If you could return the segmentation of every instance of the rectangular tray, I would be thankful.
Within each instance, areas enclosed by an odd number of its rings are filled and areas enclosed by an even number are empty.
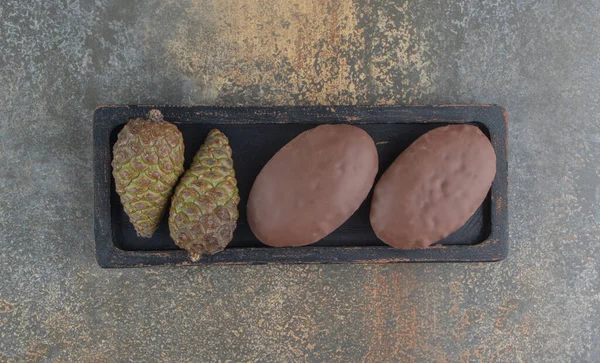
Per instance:
[[[505,258],[508,252],[507,155],[507,115],[503,107],[492,105],[458,105],[379,107],[253,107],[235,108],[137,105],[107,105],[96,108],[93,119],[95,244],[97,261],[101,267],[135,267],[157,265],[246,264],[288,263],[383,263],[406,262],[468,262],[497,261]],[[372,136],[377,146],[380,162],[378,178],[399,154],[422,134],[439,126],[450,124],[470,123],[478,126],[489,136],[497,156],[497,173],[488,197],[466,224],[454,233],[430,248],[414,250],[400,250],[389,247],[377,239],[369,224],[370,195],[355,214],[339,228],[322,240],[310,246],[291,248],[272,248],[261,244],[252,234],[246,220],[246,200],[256,175],[276,151],[304,130],[326,123],[349,123],[362,128]],[[179,249],[169,237],[166,215],[152,239],[143,239],[138,237],[124,212],[115,189],[111,172],[112,148],[122,127],[129,119],[143,116],[152,108],[161,109],[165,119],[176,124],[184,135],[186,168],[211,128],[218,128],[230,138],[241,200],[239,205],[240,217],[232,242],[224,251],[212,256],[203,256],[196,264],[190,261],[185,251]]]

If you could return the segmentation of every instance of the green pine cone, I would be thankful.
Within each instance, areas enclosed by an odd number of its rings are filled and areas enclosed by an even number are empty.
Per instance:
[[[175,191],[170,209],[169,220],[170,235],[178,246],[188,251],[193,262],[197,261],[202,254],[212,254],[222,251],[232,239],[238,217],[238,211],[237,206],[240,200],[233,165],[232,152],[227,138],[220,130],[213,129],[208,135],[204,143],[196,154],[191,165],[182,178]]]
[[[148,113],[147,118],[138,118],[130,120],[118,134],[118,139],[113,148],[113,158],[112,165],[116,188],[126,212],[138,235],[145,238],[150,238],[155,232],[168,204],[169,198],[179,177],[183,173],[184,153],[184,144],[182,135],[175,125],[163,120],[161,112],[154,109]]]

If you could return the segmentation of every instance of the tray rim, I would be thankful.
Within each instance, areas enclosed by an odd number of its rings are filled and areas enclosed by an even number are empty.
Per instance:
[[[98,106],[93,113],[94,222],[95,252],[97,262],[102,268],[139,267],[166,265],[182,266],[195,265],[315,264],[427,262],[493,262],[505,259],[509,253],[508,216],[508,116],[505,107],[493,104],[458,104],[391,106],[261,106],[239,107],[140,104],[136,105],[107,104]],[[111,223],[110,187],[111,179],[110,162],[111,148],[107,141],[114,128],[126,122],[128,118],[119,118],[116,113],[130,112],[133,108],[143,113],[152,108],[161,109],[167,118],[170,110],[184,108],[194,113],[195,117],[210,117],[221,118],[220,122],[237,123],[341,123],[358,124],[381,123],[458,123],[479,122],[488,128],[497,158],[497,172],[491,188],[491,231],[486,241],[473,245],[438,245],[423,249],[409,250],[400,250],[385,246],[355,247],[322,247],[313,246],[278,248],[231,248],[211,256],[204,256],[197,262],[191,262],[184,250],[128,251],[120,249],[113,243]],[[395,118],[394,122],[377,120],[391,116]],[[198,120],[183,120],[176,123],[196,123]],[[113,117],[106,117],[105,113],[113,113]],[[310,113],[310,120],[305,116]]]

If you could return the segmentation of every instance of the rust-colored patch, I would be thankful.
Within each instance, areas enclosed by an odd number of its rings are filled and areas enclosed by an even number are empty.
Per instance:
[[[506,135],[505,142],[505,149],[508,154],[508,134],[509,136],[508,129],[508,110],[502,107],[502,112],[504,120],[505,130]]]
[[[0,314],[6,314],[12,312],[14,308],[14,305],[6,301],[0,301]]]
[[[520,306],[521,302],[517,299],[511,298],[498,308],[498,315],[495,321],[494,328],[502,332],[508,332],[512,333],[514,326],[510,324],[511,318],[518,310]]]
[[[36,341],[29,345],[26,351],[22,355],[9,357],[4,355],[0,352],[0,362],[5,362],[9,363],[16,362],[39,362],[44,360],[47,356],[48,350],[47,346],[41,343]]]
[[[431,91],[432,85],[428,73],[429,63],[424,60],[428,44],[421,40],[417,29],[411,21],[409,5],[387,5],[377,12],[362,13],[362,9],[351,2],[314,0],[302,1],[270,0],[259,2],[233,0],[208,3],[201,0],[192,0],[165,47],[173,64],[184,78],[189,94],[189,100],[195,103],[288,105],[325,104],[387,104],[410,103]],[[173,12],[171,8],[181,6],[172,2],[162,4],[165,13]]]
[[[367,362],[396,361],[415,361],[415,351],[418,347],[417,326],[417,306],[409,303],[411,300],[407,298],[419,285],[415,277],[409,272],[394,271],[388,274],[378,274],[373,283],[369,283],[366,287],[367,293],[371,298],[371,307],[365,317],[370,337],[369,348],[362,361]]]
[[[468,333],[469,329],[472,325],[476,325],[480,323],[482,319],[481,314],[477,311],[473,309],[469,309],[462,312],[460,323],[460,329],[458,329],[457,334],[460,340],[464,340]]]

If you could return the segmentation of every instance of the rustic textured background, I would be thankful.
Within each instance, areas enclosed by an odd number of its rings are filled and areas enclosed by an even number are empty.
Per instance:
[[[600,361],[600,2],[596,0],[564,1],[433,0],[429,1],[312,0],[44,1],[3,0],[0,9],[0,361],[329,361],[436,361],[440,362],[501,361],[573,362]],[[278,266],[101,270],[96,264],[93,251],[91,118],[94,107],[103,103],[145,103],[241,105],[499,103],[509,109],[511,256],[497,264],[421,264],[338,266]]]

